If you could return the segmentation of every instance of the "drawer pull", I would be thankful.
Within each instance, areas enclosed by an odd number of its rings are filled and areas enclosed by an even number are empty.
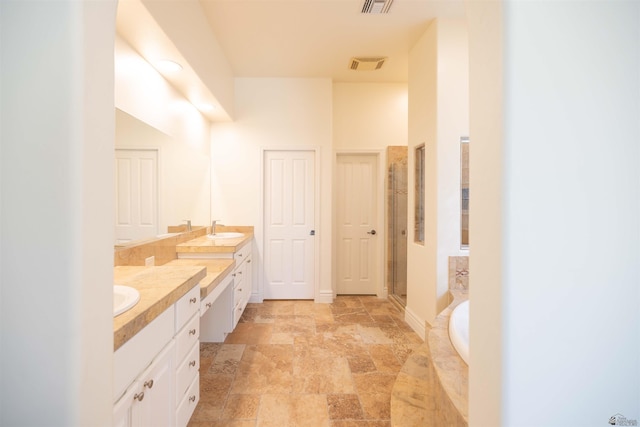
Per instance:
[[[144,384],[144,387],[148,387],[150,389],[152,388],[154,383],[153,379],[152,379],[148,381],[147,380]]]
[[[194,395],[192,396],[190,396],[189,399],[190,402],[195,402],[196,398],[196,396]]]
[[[144,398],[144,392],[140,392],[142,393],[136,393],[134,396],[134,400],[142,401]]]
[[[238,256],[241,257],[244,255],[241,253],[239,253]]]
[[[249,259],[248,258],[247,263],[251,263],[251,259]]]
[[[242,271],[239,271],[238,274],[242,274]]]
[[[235,277],[236,275],[236,273],[233,273],[232,276]]]
[[[238,291],[241,292],[242,292],[242,288],[239,288]]]
[[[196,333],[196,329],[193,329],[189,330],[189,335],[195,335]]]
[[[190,303],[195,303],[197,302],[197,298],[193,297],[195,298],[190,298]]]
[[[197,361],[193,360],[189,362],[189,366],[194,367],[195,367],[196,363],[196,362]]]
[[[208,303],[206,303],[206,307],[209,308],[213,307],[212,306],[212,303],[210,302]]]

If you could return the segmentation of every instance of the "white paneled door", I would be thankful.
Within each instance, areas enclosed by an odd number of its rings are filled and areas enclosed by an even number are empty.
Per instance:
[[[115,191],[116,195],[115,230],[116,244],[154,236],[158,233],[158,150],[141,150],[115,149]]]
[[[265,299],[313,299],[315,295],[314,271],[315,261],[315,177],[315,151],[286,151],[272,150],[264,152],[264,266],[266,280],[264,294]]]
[[[336,187],[337,195],[337,266],[337,294],[376,294],[378,282],[378,270],[376,261],[378,249],[378,221],[377,217],[378,197],[378,160],[377,155],[361,154],[338,154],[337,159]]]

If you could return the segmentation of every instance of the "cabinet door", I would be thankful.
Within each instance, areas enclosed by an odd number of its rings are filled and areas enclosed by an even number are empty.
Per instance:
[[[137,403],[137,394],[140,388],[140,385],[136,380],[123,396],[115,403],[113,411],[113,427],[133,427],[132,409],[135,403]]]
[[[150,427],[165,426],[172,427],[174,424],[175,402],[174,391],[175,359],[175,345],[173,339],[168,346],[163,350],[143,374],[139,378],[140,389],[144,394],[142,400],[136,400],[132,410],[133,427]]]

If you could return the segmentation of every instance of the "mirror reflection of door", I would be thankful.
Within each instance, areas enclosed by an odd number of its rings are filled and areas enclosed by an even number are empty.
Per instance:
[[[115,234],[116,244],[121,244],[159,234],[158,233],[158,150],[148,149],[143,150],[115,149],[115,192],[116,196],[115,211]]]

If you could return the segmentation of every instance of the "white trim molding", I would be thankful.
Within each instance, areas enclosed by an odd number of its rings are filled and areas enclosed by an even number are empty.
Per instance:
[[[426,340],[426,331],[425,320],[416,315],[408,306],[405,309],[405,320],[418,336],[424,341]]]

